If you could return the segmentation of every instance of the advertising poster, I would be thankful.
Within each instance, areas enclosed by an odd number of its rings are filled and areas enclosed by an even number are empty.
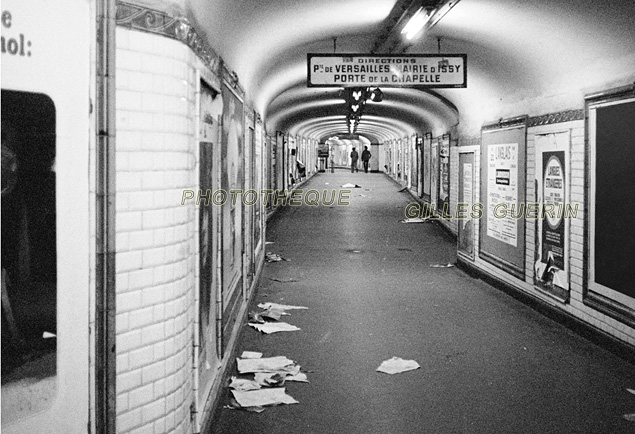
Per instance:
[[[231,200],[231,190],[243,190],[243,158],[244,136],[243,103],[230,89],[227,85],[223,85],[222,91],[223,103],[223,116],[221,158],[222,164],[221,189],[229,194],[223,207],[223,311],[230,305],[241,273],[242,261],[242,200]]]
[[[262,150],[264,141],[263,138],[262,124],[258,121],[255,126],[255,142],[254,149],[255,155],[254,159],[255,169],[255,177],[253,185],[255,190],[259,193],[263,188],[263,155]],[[259,247],[261,243],[261,232],[263,205],[262,201],[258,200],[255,206],[254,246]]]
[[[487,235],[504,243],[517,247],[518,239],[517,220],[510,215],[512,208],[517,210],[519,206],[518,199],[518,143],[508,143],[506,144],[496,144],[488,146],[488,184]],[[501,214],[503,209],[507,211],[503,217],[497,216]]]
[[[449,137],[444,137],[439,144],[439,196],[437,208],[441,213],[445,206],[449,207],[450,176],[450,144]]]
[[[569,221],[564,216],[564,210],[568,200],[568,183],[567,174],[568,166],[569,132],[536,135],[535,140],[536,164],[535,176],[537,200],[541,210],[545,210],[536,221],[536,243],[534,273],[534,284],[544,289],[556,289],[568,290],[568,231]],[[550,208],[554,212],[546,212]]]
[[[464,218],[458,220],[458,248],[459,252],[463,253],[471,259],[474,259],[474,220],[469,216],[474,202],[474,192],[473,188],[474,176],[474,153],[461,153],[459,156],[459,203],[466,204],[465,208],[469,210]]]
[[[216,319],[215,308],[216,280],[214,275],[217,241],[214,231],[217,217],[211,197],[208,204],[203,201],[199,204],[199,354],[199,400],[204,401],[211,387],[215,372],[219,362],[219,356],[213,343],[216,338]],[[221,109],[221,99],[214,90],[201,81],[199,123],[199,178],[200,188],[203,192],[216,190],[217,175],[215,171],[214,158],[215,146],[218,141],[218,115]]]
[[[431,190],[430,203],[433,204],[437,203],[438,197],[439,166],[438,161],[438,139],[433,139],[431,146],[430,171],[431,177],[431,181],[430,186]]]
[[[431,191],[431,137],[428,135],[426,135],[423,142],[423,190],[423,194],[430,197]]]
[[[95,196],[90,194],[91,178],[95,176],[90,164],[92,125],[89,112],[91,80],[91,3],[84,1],[2,0],[1,102],[2,168],[1,222],[2,274],[2,339],[1,432],[11,434],[51,432],[68,433],[85,432],[89,425],[91,379],[88,362],[95,354],[95,346],[91,350],[90,301],[95,290],[91,285],[95,253],[91,246],[90,203],[95,203]]]

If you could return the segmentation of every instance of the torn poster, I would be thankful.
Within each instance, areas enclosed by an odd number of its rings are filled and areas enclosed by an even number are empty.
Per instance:
[[[396,357],[390,359],[383,362],[376,370],[382,372],[389,374],[394,374],[416,369],[420,368],[420,365],[416,361],[412,360],[406,360]]]

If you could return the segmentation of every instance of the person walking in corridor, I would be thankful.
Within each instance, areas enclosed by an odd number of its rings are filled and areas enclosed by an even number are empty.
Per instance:
[[[371,159],[371,154],[366,145],[361,155],[362,163],[363,161],[364,172],[368,174],[369,163],[370,157]]]
[[[359,155],[355,148],[354,146],[350,154],[351,162],[351,173],[356,172],[358,172],[358,163]]]

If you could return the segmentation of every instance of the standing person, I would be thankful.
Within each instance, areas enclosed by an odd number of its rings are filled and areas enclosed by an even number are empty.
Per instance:
[[[371,154],[366,145],[361,155],[361,157],[365,173],[368,173],[369,163],[370,157],[371,159]]]
[[[351,153],[350,152],[351,162],[351,173],[359,171],[357,166],[359,155],[357,151],[356,152],[355,147],[353,147]]]

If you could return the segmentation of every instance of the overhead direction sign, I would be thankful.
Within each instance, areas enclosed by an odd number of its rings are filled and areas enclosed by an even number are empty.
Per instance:
[[[434,88],[467,88],[467,54],[404,54],[400,55],[384,54],[336,54],[308,53],[307,58],[308,73],[307,78],[307,87],[411,87]]]

